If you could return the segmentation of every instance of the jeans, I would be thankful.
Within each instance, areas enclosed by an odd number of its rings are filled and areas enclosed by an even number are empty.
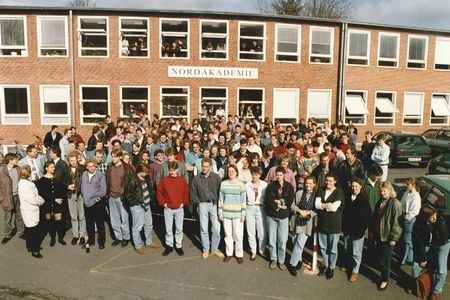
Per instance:
[[[120,197],[109,197],[109,204],[111,224],[116,240],[130,240],[129,218],[128,213],[125,208],[122,202]]]
[[[68,204],[69,212],[71,219],[72,231],[73,237],[79,238],[86,237],[86,224],[84,207],[83,203],[83,199],[80,195],[78,198],[75,192],[68,199]]]
[[[405,252],[402,260],[401,263],[404,264],[407,262],[412,262],[413,260],[413,255],[412,234],[413,226],[414,224],[416,219],[415,217],[409,220],[404,219],[403,234],[403,239],[405,243]]]
[[[360,238],[355,237],[346,235],[345,237],[344,235],[344,245],[346,257],[346,266],[353,271],[351,272],[353,273],[359,273],[359,270],[362,259],[362,255],[364,243],[364,236]]]
[[[390,268],[392,252],[394,247],[390,245],[390,241],[377,241],[379,242],[380,264],[380,280],[383,282],[387,282],[389,278],[390,272]]]
[[[412,267],[412,271],[411,275],[413,280],[417,279],[419,277],[422,270],[422,268],[419,264],[418,262],[414,261]],[[425,247],[427,253],[429,251],[429,247]]]
[[[255,206],[247,206],[246,215],[246,226],[248,238],[248,241],[250,248],[252,254],[256,254],[256,253],[259,248],[260,253],[264,253],[266,245],[266,234],[265,221],[266,217],[265,212],[263,207],[254,205]],[[257,247],[256,235],[258,239],[258,245]]]
[[[270,255],[270,261],[274,260],[283,265],[285,261],[286,249],[286,245],[289,233],[288,230],[288,218],[282,219],[274,219],[271,217],[267,217],[268,246]]]
[[[200,202],[198,206],[198,212],[200,224],[200,232],[202,247],[204,252],[211,250],[213,252],[218,250],[220,239],[220,223],[218,219],[217,205],[211,202]],[[209,222],[211,222],[211,247],[210,249],[209,232]]]
[[[434,293],[438,294],[442,293],[442,290],[446,280],[447,272],[447,263],[450,247],[450,239],[449,239],[446,244],[439,246],[434,249],[436,257],[437,266],[436,267],[436,274],[435,285],[433,291]]]
[[[164,210],[164,216],[166,232],[165,237],[165,243],[167,247],[173,248],[174,241],[173,228],[173,224],[175,219],[175,248],[182,248],[183,231],[183,227],[184,209],[181,207],[177,209],[173,209],[166,207]]]
[[[338,234],[331,234],[319,233],[318,237],[319,241],[319,245],[323,259],[324,266],[327,268],[331,269],[335,269],[338,255],[338,244],[340,235]]]
[[[226,248],[226,256],[232,256],[234,249],[236,257],[243,257],[243,231],[244,227],[243,222],[241,222],[240,218],[230,219],[225,217],[223,221],[223,225],[225,236],[224,240]]]
[[[290,265],[296,267],[302,259],[303,250],[309,236],[304,233],[298,233],[300,234],[295,234],[293,237],[293,247],[292,254],[290,260]]]
[[[145,243],[149,246],[152,242],[152,236],[153,226],[152,213],[149,206],[146,207],[147,211],[140,205],[136,205],[130,207],[132,218],[132,236],[134,244],[136,249],[143,247],[144,244],[142,239],[141,234],[142,229],[144,229]]]
[[[14,229],[16,229],[16,234],[21,236],[24,232],[24,225],[21,213],[19,195],[12,195],[11,211],[4,211],[4,237],[11,238],[13,234]]]

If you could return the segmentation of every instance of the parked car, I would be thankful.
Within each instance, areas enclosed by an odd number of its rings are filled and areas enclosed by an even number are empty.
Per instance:
[[[397,131],[387,131],[383,132],[380,132],[374,135],[374,140],[381,134],[385,134],[386,138],[385,142],[390,148],[389,168],[397,167],[400,164],[418,164],[422,168],[426,168],[431,158],[431,150],[424,138],[417,134],[413,133]]]
[[[422,135],[430,147],[432,151],[432,154],[435,155],[446,151],[450,151],[450,127],[443,127],[439,129],[429,129],[425,131]]]
[[[442,153],[436,157],[432,158],[430,161],[428,172],[430,174],[450,174],[450,151],[445,151],[447,152]],[[449,184],[450,186],[450,181]]]

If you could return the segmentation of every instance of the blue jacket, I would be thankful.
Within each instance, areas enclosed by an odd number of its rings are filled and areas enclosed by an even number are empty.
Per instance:
[[[97,201],[97,199],[100,199],[106,196],[107,189],[105,176],[97,169],[90,181],[89,180],[88,171],[84,171],[82,175],[81,182],[81,193],[84,199],[84,203],[86,207],[92,207]]]

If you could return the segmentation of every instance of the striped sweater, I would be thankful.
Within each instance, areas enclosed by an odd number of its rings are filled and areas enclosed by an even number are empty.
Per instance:
[[[226,180],[221,183],[218,205],[218,212],[219,216],[223,216],[224,218],[231,219],[239,218],[246,215],[246,191],[245,186],[243,182],[235,179],[236,180]]]

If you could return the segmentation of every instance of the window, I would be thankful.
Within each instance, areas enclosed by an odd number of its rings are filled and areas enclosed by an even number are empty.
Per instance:
[[[396,106],[396,94],[392,92],[376,92],[375,97],[375,114],[374,125],[393,125],[395,122],[395,113],[399,112]]]
[[[332,90],[320,90],[313,89],[309,90],[308,89],[307,118],[308,119],[314,118],[317,123],[323,123],[330,120],[331,112],[331,102]]]
[[[108,17],[78,17],[79,45],[79,55],[82,57],[104,57],[108,56]]]
[[[162,111],[161,116],[166,118],[169,117],[180,117],[185,118],[189,117],[187,111],[188,111],[189,91],[189,87],[161,87],[161,105]]]
[[[256,116],[261,119],[264,115],[264,89],[256,88],[238,88],[238,109],[239,107],[238,116],[243,117],[252,118]]]
[[[365,124],[366,120],[366,115],[368,114],[367,105],[367,92],[353,91],[347,91],[345,99],[345,118],[344,122],[347,123],[351,120],[355,124]]]
[[[69,103],[71,103],[70,98],[70,87],[67,85],[40,85],[41,117],[41,121],[43,125],[49,125],[56,124],[63,125],[70,124]]]
[[[215,116],[227,116],[227,88],[212,88],[200,87],[200,109],[202,116],[212,115]]]
[[[133,119],[141,117],[144,114],[148,114],[149,104],[149,91],[148,87],[121,87],[121,98],[120,115],[123,117],[133,118]]]
[[[450,70],[450,38],[437,37],[436,39],[435,58],[435,69],[440,70]]]
[[[399,38],[400,38],[399,34],[385,33],[380,33],[379,36],[378,62],[378,66],[387,67],[398,67],[399,47]]]
[[[301,27],[296,25],[288,25],[276,24],[276,41],[275,50],[276,48],[275,60],[281,62],[300,62],[300,51],[301,31]]]
[[[200,51],[202,59],[228,59],[228,22],[224,21],[219,21],[201,20],[201,35],[200,40],[201,44],[200,47],[201,51]]]
[[[2,124],[7,125],[31,125],[31,111],[30,102],[29,85],[14,85],[10,86],[4,85],[6,86],[0,86],[0,100],[2,120]]]
[[[427,51],[428,37],[423,36],[408,35],[408,51],[407,68],[426,69]]]
[[[26,26],[26,18],[22,16],[0,16],[0,56],[27,56],[27,42],[26,35],[27,37]]]
[[[109,113],[109,87],[105,86],[80,86],[80,91],[81,95],[80,104],[81,111],[80,109],[81,124],[95,124],[100,121],[104,119]]]
[[[367,31],[351,30],[349,32],[349,37],[348,58],[347,63],[350,65],[361,65],[368,66],[370,58],[369,52],[370,46],[370,32]]]
[[[261,23],[239,22],[239,59],[244,60],[265,60],[265,24]]]
[[[38,40],[38,47],[39,55],[44,57],[49,56],[68,56],[68,36],[67,17],[63,16],[37,16]]]
[[[334,32],[334,28],[316,27],[311,27],[310,32],[310,63],[321,63],[332,64],[333,60],[333,54]]]
[[[161,45],[161,57],[168,57],[189,58],[189,21],[184,19],[160,19]]]
[[[275,124],[278,120],[282,124],[294,124],[298,123],[299,111],[299,89],[291,88],[275,88],[273,92],[273,120]]]
[[[430,124],[433,125],[447,125],[448,123],[449,118],[450,114],[450,94],[433,94],[432,96],[431,107],[431,113]]]
[[[148,26],[149,22],[149,18],[132,18],[120,17],[120,57],[148,57],[149,55],[148,36],[149,30]]]
[[[423,93],[405,93],[404,99],[403,110],[403,123],[406,125],[421,125],[422,123],[424,95]]]

